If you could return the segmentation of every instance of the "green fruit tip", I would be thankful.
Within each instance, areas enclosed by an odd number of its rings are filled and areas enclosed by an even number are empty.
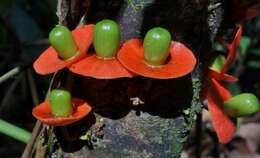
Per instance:
[[[52,114],[56,117],[68,117],[72,114],[73,110],[73,108],[71,100],[71,93],[68,91],[59,89],[55,89],[51,91],[50,96],[50,100],[51,110]]]
[[[107,19],[103,19],[105,20],[100,21],[95,25],[94,32],[94,40],[93,45],[94,43],[94,48],[98,57],[105,59],[107,59],[114,58],[119,48],[120,42],[120,30],[119,26],[115,21]]]
[[[59,56],[60,57],[65,60],[69,59],[73,57],[78,53],[78,49],[75,41],[70,30],[66,27],[61,25],[56,25],[51,31],[49,34],[49,41],[53,48],[55,49]]]
[[[220,54],[221,55],[219,55],[215,58],[211,64],[210,68],[213,70],[218,71],[216,72],[220,72],[225,64],[226,63],[226,59],[225,56],[224,56]]]
[[[151,66],[160,66],[165,64],[169,54],[169,50],[171,45],[171,35],[169,31],[163,28],[159,27],[155,27],[155,28],[149,30],[146,34],[144,40],[144,59],[147,64]]]
[[[253,114],[259,111],[260,107],[259,101],[257,97],[253,94],[249,93],[243,93],[233,97],[225,102],[223,106],[224,106],[224,110],[228,113],[227,114],[233,117],[239,117],[248,116]]]

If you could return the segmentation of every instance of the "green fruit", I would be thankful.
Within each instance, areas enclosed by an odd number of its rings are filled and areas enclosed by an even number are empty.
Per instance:
[[[75,42],[71,32],[67,27],[59,25],[58,25],[54,28],[53,28],[49,35],[49,41],[54,49],[55,49],[61,58],[66,60],[72,57],[77,54],[77,46]]]
[[[154,66],[159,66],[165,64],[167,58],[169,54],[169,50],[171,43],[171,34],[165,29],[160,27],[156,27],[148,31],[145,37],[144,42],[144,57],[147,64]]]
[[[226,59],[225,56],[221,55],[218,55],[214,60],[211,65],[210,68],[216,71],[220,72],[225,64],[226,63]]]
[[[71,93],[65,90],[55,89],[51,91],[50,96],[51,111],[54,116],[59,117],[69,117],[72,113],[73,111],[71,99]]]
[[[233,97],[225,102],[224,105],[224,109],[227,113],[229,115],[233,117],[238,117],[247,116],[256,113],[260,108],[259,100],[258,99],[255,95],[248,93],[244,93]]]
[[[117,23],[111,20],[102,20],[95,25],[94,32],[94,46],[97,56],[101,57],[102,58],[111,58],[115,56],[118,50],[120,42],[120,31],[119,27]]]

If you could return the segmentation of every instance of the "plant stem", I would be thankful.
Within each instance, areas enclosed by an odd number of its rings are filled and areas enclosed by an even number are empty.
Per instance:
[[[201,158],[201,154],[202,148],[201,150],[202,132],[202,113],[197,115],[196,126],[196,148],[195,155],[196,153],[196,158]]]
[[[23,129],[16,126],[1,119],[0,120],[0,133],[2,133],[13,138],[22,142],[26,144],[29,140],[31,136],[31,133]]]
[[[16,67],[6,73],[0,77],[0,84],[4,82],[10,78],[15,76],[16,75],[21,71],[20,67]]]
[[[1,76],[0,77],[0,84],[4,83],[6,81],[11,78],[15,77],[15,76],[20,74],[21,73],[29,67],[32,65],[30,64],[23,64],[25,65],[21,65],[14,68],[7,72]]]
[[[30,69],[28,69],[27,72],[27,77],[30,89],[31,95],[33,102],[34,106],[35,106],[40,103],[39,98],[38,92],[37,91],[37,87],[35,81],[34,74],[33,76],[33,71]]]
[[[9,105],[8,103],[10,99],[10,98],[17,87],[21,81],[24,76],[24,73],[23,72],[19,74],[12,83],[5,94],[4,94],[3,98],[0,103],[0,112],[4,111],[2,110],[4,109]]]

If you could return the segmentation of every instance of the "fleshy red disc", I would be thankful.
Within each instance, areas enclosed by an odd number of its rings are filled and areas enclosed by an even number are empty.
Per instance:
[[[116,58],[110,59],[103,59],[99,58],[94,54],[90,56],[72,65],[71,64],[70,71],[84,76],[91,77],[101,79],[110,79],[124,77],[134,77],[135,75],[131,72],[126,69]]]
[[[82,26],[72,31],[72,34],[77,45],[78,46],[79,54],[71,59],[65,60],[60,59],[57,53],[54,48],[50,46],[50,47],[45,50],[38,58],[34,63],[33,66],[35,70],[38,74],[46,75],[47,74],[53,73],[59,70],[69,66],[74,63],[78,61],[86,56],[86,52],[91,44],[93,40],[93,31],[94,25],[91,24],[89,25]]]
[[[143,44],[141,40],[137,39],[133,39],[128,41],[123,45],[118,54],[118,60],[129,70],[139,75],[151,78],[165,79],[176,78],[181,77],[191,72],[193,69],[196,63],[196,59],[192,52],[180,42],[172,42],[172,44],[170,50],[170,56],[169,60],[166,64],[159,67],[155,67],[149,66],[144,62],[144,53]]]
[[[230,117],[226,114],[222,108],[223,103],[227,100],[232,97],[229,91],[217,81],[215,79],[211,79],[210,89],[209,89],[207,94],[208,106],[209,111],[211,115],[211,118],[213,126],[217,134],[220,143],[225,144],[229,142],[232,138],[236,131],[236,126],[235,124]]]
[[[69,117],[54,117],[51,112],[50,103],[49,101],[46,101],[35,107],[32,112],[33,116],[35,117],[42,122],[49,125],[56,126],[64,126],[78,121],[87,115],[92,109],[90,105],[83,100],[74,98],[73,97],[72,102],[74,110],[72,115]]]

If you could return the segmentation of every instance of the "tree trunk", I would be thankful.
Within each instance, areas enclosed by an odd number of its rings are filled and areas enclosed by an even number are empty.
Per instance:
[[[121,1],[117,0],[107,0],[109,1],[96,0],[91,2],[88,0],[76,0],[72,6],[69,0],[60,0],[59,4],[63,3],[58,15],[61,23],[74,27],[80,18],[75,16],[82,16],[82,9],[86,9],[83,4],[90,4],[87,15],[85,18],[88,23],[95,22],[105,18],[117,19],[121,28],[122,43],[128,39],[137,37],[142,38],[148,29],[157,26],[161,26],[166,28],[172,32],[172,36],[174,40],[182,42],[193,51],[197,58],[198,63],[194,71],[190,74],[177,79],[165,80],[158,80],[139,77],[131,79],[100,80],[73,75],[73,81],[70,86],[72,90],[73,95],[84,98],[93,106],[96,119],[92,118],[87,118],[84,122],[96,120],[95,124],[91,126],[81,125],[67,127],[69,131],[85,131],[81,129],[87,129],[87,139],[85,140],[65,140],[62,128],[54,128],[55,137],[53,134],[52,129],[45,126],[38,135],[38,140],[34,143],[36,147],[31,156],[40,155],[55,155],[59,157],[119,158],[179,158],[184,145],[193,126],[197,115],[202,111],[202,105],[200,101],[200,94],[203,76],[203,71],[210,56],[211,46],[221,24],[223,15],[223,6],[222,1],[216,0],[128,0]],[[60,72],[58,76],[64,77],[54,77],[56,81],[60,80],[64,85],[67,81],[63,79],[67,72]],[[131,98],[138,98],[145,104],[133,105]],[[75,7],[80,10],[75,12]]]

